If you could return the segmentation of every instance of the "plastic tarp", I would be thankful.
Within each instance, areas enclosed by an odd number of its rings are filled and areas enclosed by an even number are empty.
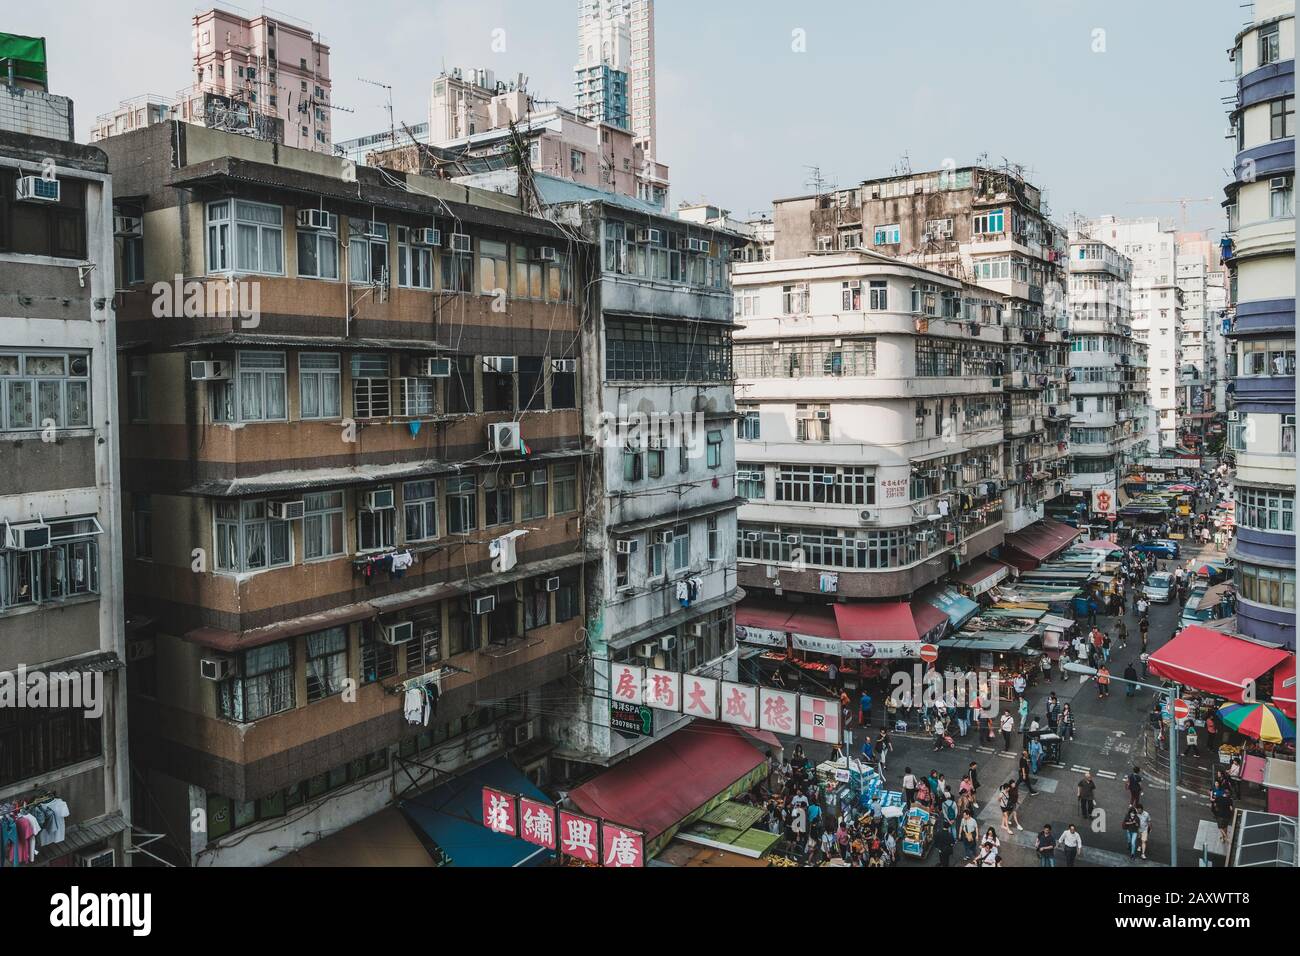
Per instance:
[[[1005,579],[1010,571],[1007,564],[989,559],[979,559],[972,562],[952,575],[953,580],[970,587],[977,594],[981,593]]]
[[[402,812],[449,857],[453,865],[465,867],[508,867],[537,865],[552,858],[552,852],[525,841],[496,833],[484,827],[482,821],[482,789],[486,786],[549,804],[554,802],[503,757],[459,775],[449,782],[401,803]]]
[[[792,612],[791,606],[787,605],[774,607],[748,603],[744,603],[736,608],[736,624],[765,630],[782,631],[787,630],[786,624]]]
[[[922,640],[936,641],[942,637],[949,624],[949,619],[948,615],[924,600],[916,600],[911,603],[911,612],[917,636]]]
[[[950,589],[944,589],[926,598],[927,602],[944,613],[950,619],[953,629],[958,628],[979,610],[978,604]]]
[[[1038,561],[1042,561],[1058,553],[1071,543],[1080,533],[1077,528],[1051,519],[1044,519],[1020,531],[1006,536],[1005,546]]]
[[[1276,668],[1273,675],[1273,691],[1272,702],[1287,716],[1294,720],[1297,716],[1296,679],[1296,656],[1292,653],[1288,659]]]
[[[840,634],[845,640],[858,641],[914,641],[918,638],[916,622],[913,617],[911,606],[900,601],[868,604],[835,604],[834,611]]]
[[[47,87],[48,81],[45,38],[29,37],[0,32],[0,74],[6,73],[7,69],[4,61],[13,59],[16,77],[38,82]]]
[[[842,635],[836,615],[828,608],[813,608],[794,610],[789,616],[784,626],[787,631],[808,636],[841,639]]]
[[[728,724],[698,720],[630,757],[569,793],[569,799],[577,811],[644,832],[647,849],[665,833],[678,827],[721,794],[765,764],[766,760],[757,743]]]
[[[1152,674],[1231,701],[1243,702],[1244,691],[1265,674],[1292,656],[1290,651],[1258,644],[1192,624],[1150,656],[1148,667]]]

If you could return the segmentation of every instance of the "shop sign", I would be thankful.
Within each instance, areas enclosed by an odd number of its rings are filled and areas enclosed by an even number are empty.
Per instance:
[[[1097,514],[1114,514],[1117,510],[1116,496],[1112,490],[1104,488],[1094,488],[1092,492],[1092,513]]]
[[[629,704],[640,705],[643,699],[644,677],[644,667],[621,664],[612,665],[610,678],[611,696],[615,701],[621,701]]]
[[[735,632],[737,640],[746,643],[784,648],[786,644],[786,632],[740,625],[735,625]]]
[[[493,832],[509,836],[518,836],[517,821],[517,800],[515,796],[485,786],[482,791],[482,819],[484,826]]]
[[[793,633],[792,640],[794,648],[843,658],[871,660],[906,659],[915,659],[919,657],[921,641],[848,641],[832,638],[825,638]]]
[[[720,719],[727,723],[753,728],[758,726],[757,693],[757,686],[741,684],[726,681],[721,682],[722,699],[720,710]]]
[[[601,826],[601,860],[603,866],[615,868],[639,867],[644,866],[644,836],[641,832],[625,828],[603,820]]]
[[[889,479],[881,482],[882,496],[885,499],[902,498],[904,499],[908,497],[908,479]]]
[[[759,687],[759,726],[761,730],[782,734],[793,735],[797,727],[798,701],[798,694],[765,687]]]
[[[644,701],[647,706],[652,708],[677,712],[681,711],[681,676],[678,672],[646,668],[644,695]]]
[[[610,723],[612,729],[625,733],[641,736],[648,736],[653,734],[653,710],[647,706],[626,703],[616,700],[611,702]]]
[[[553,850],[557,849],[556,838],[556,810],[554,806],[536,801],[525,797],[520,797],[519,801],[521,826],[520,837],[530,843]]]
[[[800,737],[821,742],[840,743],[841,706],[838,700],[800,695]]]
[[[590,863],[597,863],[599,859],[597,844],[597,835],[598,823],[596,819],[562,810],[558,811],[560,853]]]
[[[682,710],[684,714],[711,719],[717,719],[718,680],[690,675],[683,675],[683,689]]]

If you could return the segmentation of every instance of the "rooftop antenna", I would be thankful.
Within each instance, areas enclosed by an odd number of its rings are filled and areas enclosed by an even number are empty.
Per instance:
[[[809,178],[805,180],[805,185],[810,188],[813,188],[819,198],[825,189],[826,182],[823,177],[819,166],[813,165],[805,165],[804,168],[810,172]]]
[[[381,88],[386,91],[387,109],[390,120],[390,146],[396,146],[396,129],[395,125],[392,98],[392,86],[384,83],[359,77],[357,81]]]

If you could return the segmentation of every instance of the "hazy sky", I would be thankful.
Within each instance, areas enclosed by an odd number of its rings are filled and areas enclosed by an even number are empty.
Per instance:
[[[1046,193],[1055,219],[1071,213],[1163,216],[1181,221],[1180,207],[1135,202],[1180,197],[1215,199],[1189,206],[1190,227],[1218,227],[1231,150],[1221,98],[1234,92],[1226,52],[1247,13],[1230,0],[657,0],[656,34],[660,156],[670,166],[674,201],[707,199],[743,216],[769,208],[772,198],[807,193],[808,166],[818,165],[825,180],[843,186],[892,172],[906,154],[913,170],[971,163],[981,154],[1022,164]],[[427,115],[430,80],[445,66],[487,66],[501,79],[524,73],[534,94],[571,106],[576,42],[576,0],[369,0],[354,2],[279,0],[274,10],[311,23],[332,47],[333,103],[356,111],[334,113],[336,141],[387,127],[384,91],[357,81],[361,77],[392,85],[396,116],[417,123]],[[53,91],[74,98],[79,139],[87,140],[92,119],[125,98],[147,92],[172,95],[190,80],[190,17],[200,4],[160,0],[58,0],[7,5],[0,30],[47,37]],[[493,30],[504,29],[505,52],[493,52]],[[792,50],[800,29],[806,51]]]

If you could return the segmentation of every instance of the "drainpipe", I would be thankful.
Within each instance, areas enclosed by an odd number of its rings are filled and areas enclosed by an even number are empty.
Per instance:
[[[16,85],[15,66],[13,58],[6,59],[7,73],[7,84],[10,88],[14,88]]]

